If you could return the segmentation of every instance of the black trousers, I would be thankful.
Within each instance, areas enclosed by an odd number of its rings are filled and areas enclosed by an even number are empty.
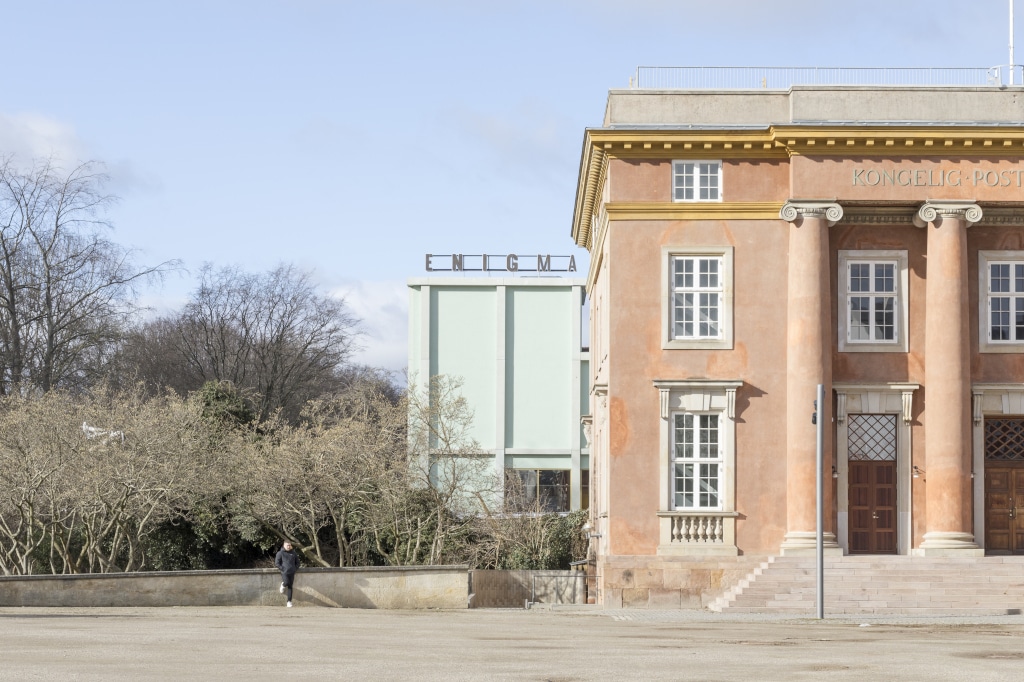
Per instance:
[[[287,601],[292,601],[293,591],[293,585],[295,574],[294,572],[281,572],[282,582],[286,589]]]

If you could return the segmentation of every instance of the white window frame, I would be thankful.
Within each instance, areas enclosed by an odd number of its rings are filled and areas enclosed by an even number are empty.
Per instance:
[[[837,298],[838,340],[839,352],[909,352],[908,330],[909,326],[909,316],[908,293],[909,285],[908,252],[904,250],[841,250],[838,254],[838,284],[839,294]],[[894,308],[894,340],[855,340],[850,338],[851,329],[849,324],[850,302],[852,297],[876,297],[878,293],[850,291],[850,267],[854,264],[891,264],[895,266],[895,290],[891,295],[895,297]],[[889,291],[882,294],[889,295]]]
[[[719,202],[723,201],[722,171],[723,165],[721,160],[707,159],[681,159],[672,161],[672,177],[671,192],[673,202]],[[692,196],[688,198],[679,196],[680,191],[691,190]],[[707,190],[707,196],[703,198],[700,195],[703,190]]]
[[[744,383],[739,380],[656,380],[652,383],[659,393],[660,419],[659,496],[657,503],[659,522],[659,540],[658,555],[725,555],[734,556],[738,554],[735,538],[737,512],[735,480],[736,462],[736,392]],[[719,459],[719,506],[715,508],[676,508],[674,504],[674,426],[675,414],[718,415]],[[722,542],[715,544],[685,543],[672,540],[672,529],[677,520],[684,517],[695,518],[714,518],[721,524]]]
[[[667,246],[662,248],[662,349],[733,349],[733,247],[679,247]],[[702,293],[713,293],[718,295],[718,335],[713,337],[700,337],[699,332],[699,320],[694,320],[696,335],[688,337],[675,338],[675,294],[682,291],[674,286],[675,263],[680,259],[716,259],[719,264],[719,286],[712,289],[697,286],[686,289],[698,295]]]
[[[998,292],[994,297],[991,291],[991,266],[997,264],[1010,266],[1009,276],[1012,283],[1015,278],[1014,266],[1024,266],[1024,251],[979,251],[979,264],[978,268],[979,282],[978,323],[979,329],[979,353],[1018,353],[1024,351],[1024,339],[995,340],[991,338],[992,327],[991,322],[992,313],[991,308],[993,298],[1010,298],[1010,324],[1011,334],[1014,327],[1013,316],[1017,305],[1024,306],[1024,291]]]
[[[670,463],[670,496],[669,505],[671,510],[700,511],[721,511],[723,507],[723,495],[725,472],[724,449],[722,443],[722,416],[720,412],[708,412],[674,411],[670,417],[670,427],[672,436],[669,455]],[[689,494],[693,495],[693,504],[679,504],[679,496],[687,494],[679,489],[681,481],[678,470],[679,465],[694,467],[692,476],[685,477],[692,481],[693,487]],[[683,430],[688,431],[691,438],[692,451],[690,456],[680,456],[680,421],[684,423]],[[710,494],[703,491],[701,484],[703,480],[713,480],[716,504],[702,504],[702,497]],[[713,445],[715,452],[713,457],[700,455],[700,450]],[[701,471],[703,466],[714,466],[716,473],[712,476]],[[705,427],[704,420],[713,421],[714,426],[710,429]],[[686,417],[690,417],[690,427],[685,426]]]

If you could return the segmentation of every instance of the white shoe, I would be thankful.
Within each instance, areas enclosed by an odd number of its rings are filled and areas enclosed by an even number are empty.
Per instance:
[[[288,601],[286,605],[286,607],[291,608],[293,605],[291,601]]]
[[[282,582],[279,589],[279,592],[283,594],[285,591],[285,586],[283,582]]]

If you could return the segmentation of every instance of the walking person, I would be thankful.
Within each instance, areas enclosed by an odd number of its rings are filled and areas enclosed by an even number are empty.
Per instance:
[[[289,541],[285,541],[281,550],[278,551],[275,558],[275,565],[281,574],[282,580],[280,591],[282,593],[287,593],[287,601],[286,606],[290,608],[293,606],[292,602],[294,577],[299,565],[298,555],[294,550],[292,545]]]

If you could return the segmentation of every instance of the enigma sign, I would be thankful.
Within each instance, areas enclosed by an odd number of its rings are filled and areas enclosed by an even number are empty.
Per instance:
[[[577,272],[574,256],[541,255],[495,254],[426,254],[425,263],[427,272]],[[450,264],[450,267],[439,267],[440,264]]]
[[[908,169],[904,168],[876,169],[853,168],[851,185],[873,187],[885,186],[920,187],[964,186],[983,187],[1022,187],[1023,169],[991,170],[977,169],[963,170],[958,168],[946,169]]]

